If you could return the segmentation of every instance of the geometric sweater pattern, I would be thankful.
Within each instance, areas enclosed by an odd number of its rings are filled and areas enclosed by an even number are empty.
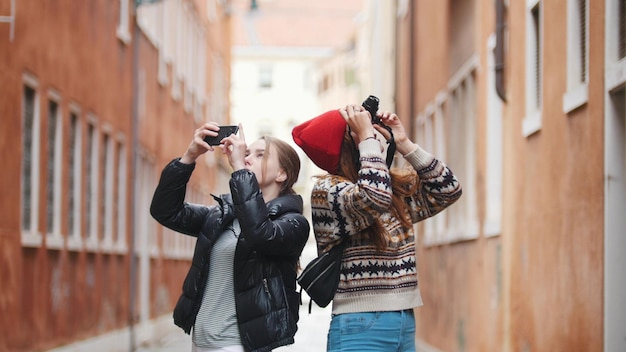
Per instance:
[[[389,211],[392,198],[391,177],[378,141],[368,139],[359,144],[361,168],[356,184],[338,175],[324,175],[316,178],[311,197],[313,228],[319,254],[326,252],[345,238],[347,243],[343,253],[339,286],[333,300],[333,314],[360,312],[387,311],[410,309],[422,305],[417,272],[414,228],[404,228],[399,220]],[[403,157],[415,170],[415,177],[411,182],[418,184],[416,191],[404,199],[408,206],[406,216],[413,224],[437,214],[455,202],[461,195],[462,191],[458,180],[446,165],[418,146],[416,150]],[[387,245],[380,251],[365,235],[355,236],[373,224],[376,219],[380,220],[388,234]],[[411,189],[412,184],[406,184],[407,189]]]

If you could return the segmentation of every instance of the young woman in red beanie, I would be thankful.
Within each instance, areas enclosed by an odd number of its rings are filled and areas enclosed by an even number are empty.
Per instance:
[[[349,105],[344,108],[328,112],[295,127],[292,133],[294,140],[315,164],[330,173],[316,178],[311,198],[313,226],[319,253],[325,252],[343,241],[347,241],[342,258],[340,282],[333,300],[332,317],[327,340],[327,351],[378,351],[382,352],[401,351],[415,351],[415,322],[412,309],[422,305],[416,268],[415,241],[412,224],[433,216],[455,202],[461,195],[461,187],[450,169],[442,162],[411,141],[396,114],[387,112],[377,114],[384,126],[372,123],[371,114],[359,105]],[[383,126],[390,128],[395,139],[397,150],[411,167],[406,170],[390,170],[385,160],[384,139],[391,136]]]
[[[223,139],[220,147],[226,155],[233,170],[230,180],[230,194],[214,196],[217,205],[207,206],[184,202],[186,186],[194,168],[196,159],[204,153],[215,149],[203,140],[208,136],[216,136],[219,129],[216,123],[207,123],[195,131],[194,138],[183,156],[172,161],[164,168],[151,205],[151,215],[163,225],[171,229],[197,238],[192,264],[183,285],[183,291],[174,310],[174,322],[188,334],[192,331],[193,352],[231,352],[270,351],[275,348],[293,343],[299,315],[300,296],[296,290],[296,273],[299,258],[309,235],[309,223],[302,214],[303,204],[302,198],[294,193],[292,187],[298,177],[301,163],[295,150],[285,142],[271,137],[263,137],[247,147],[241,127],[240,136],[232,135]]]

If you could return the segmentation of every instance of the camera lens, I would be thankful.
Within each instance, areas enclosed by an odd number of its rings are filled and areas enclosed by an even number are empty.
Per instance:
[[[377,124],[380,123],[380,119],[376,116],[379,106],[379,100],[376,96],[370,95],[362,104],[363,107],[370,113],[372,122],[373,124]]]

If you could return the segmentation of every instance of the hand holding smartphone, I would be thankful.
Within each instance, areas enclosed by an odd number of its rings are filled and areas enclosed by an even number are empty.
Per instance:
[[[204,139],[205,142],[211,146],[216,146],[221,144],[222,139],[238,132],[238,128],[240,128],[236,125],[226,125],[222,126],[219,126],[218,136],[206,136]]]

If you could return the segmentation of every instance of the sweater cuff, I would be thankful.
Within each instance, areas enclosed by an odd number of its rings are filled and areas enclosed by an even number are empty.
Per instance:
[[[361,157],[379,157],[384,158],[380,142],[377,139],[369,138],[359,143],[358,147]]]
[[[416,149],[403,156],[415,169],[419,169],[430,166],[434,158],[434,156],[424,150],[418,145],[417,145]]]

